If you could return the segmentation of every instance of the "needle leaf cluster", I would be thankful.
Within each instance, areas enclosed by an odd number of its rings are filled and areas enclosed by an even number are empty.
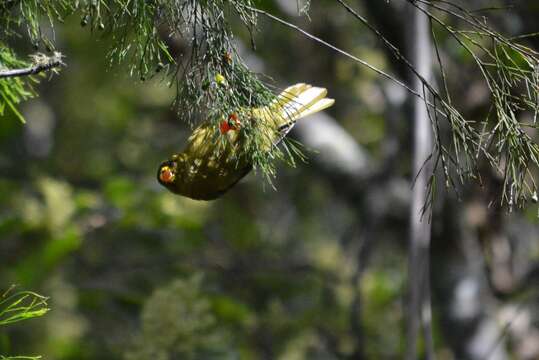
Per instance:
[[[422,171],[426,171],[428,163],[432,161],[432,171],[428,185],[428,196],[424,208],[425,212],[434,201],[437,169],[442,168],[446,187],[452,188],[458,192],[459,184],[470,178],[480,180],[479,164],[485,159],[503,178],[501,205],[522,207],[529,201],[537,202],[537,186],[535,180],[539,166],[539,146],[534,137],[539,109],[539,53],[519,41],[538,34],[532,34],[511,38],[505,36],[490,26],[484,12],[497,10],[493,8],[471,11],[454,1],[442,0],[404,0],[429,18],[441,86],[441,90],[433,86],[433,81],[422,77],[402,52],[381,33],[364,17],[357,12],[344,0],[337,0],[348,12],[373,32],[398,60],[405,64],[413,75],[422,83],[423,91],[418,93],[393,76],[339,49],[333,49],[402,86],[413,95],[423,99],[428,110],[435,138],[434,148]],[[450,38],[471,59],[481,75],[490,95],[491,107],[485,118],[469,119],[464,116],[452,99],[446,68],[447,57],[440,45],[440,37]],[[441,129],[448,125],[450,132],[448,141]],[[309,37],[327,46],[324,42],[311,35]]]
[[[25,78],[15,77],[11,78],[0,79],[0,116],[4,115],[8,111],[12,112],[20,121],[24,122],[24,118],[18,109],[17,105],[21,102],[35,95],[33,87],[36,79],[27,77]],[[17,58],[13,51],[1,43],[0,44],[0,70],[16,68],[27,67],[28,63]]]
[[[49,311],[48,303],[48,298],[31,291],[14,291],[14,287],[12,287],[0,295],[0,326],[4,326],[26,320],[43,316]],[[25,359],[32,360],[42,358],[39,356],[6,356],[0,354],[0,360],[6,360]]]
[[[442,166],[447,186],[457,188],[456,183],[468,178],[475,178],[481,181],[478,167],[479,161],[486,160],[490,165],[503,179],[501,202],[511,210],[514,206],[521,207],[530,201],[536,202],[538,189],[535,179],[539,166],[539,145],[534,137],[539,109],[539,52],[520,43],[518,39],[508,38],[492,28],[484,16],[448,1],[432,1],[418,0],[409,2],[429,17],[443,90],[439,92],[425,84],[425,98],[432,98],[431,110],[431,118],[436,138],[435,149],[433,153],[435,169]],[[444,62],[442,58],[436,34],[437,28],[443,31],[471,58],[481,75],[490,95],[490,110],[484,118],[466,119],[452,101]],[[444,142],[440,133],[440,121],[448,121],[451,132],[450,141]],[[431,195],[433,192],[435,179],[434,174],[431,178]],[[419,2],[426,7],[418,7]]]

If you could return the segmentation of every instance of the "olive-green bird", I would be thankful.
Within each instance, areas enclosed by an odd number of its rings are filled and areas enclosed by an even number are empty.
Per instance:
[[[231,114],[228,120],[221,123],[220,129],[221,135],[226,136],[228,143],[222,150],[217,150],[218,146],[215,141],[216,127],[209,122],[201,124],[188,139],[188,144],[183,152],[172,155],[171,159],[162,163],[157,171],[158,182],[174,193],[198,200],[212,200],[218,198],[238,182],[252,169],[252,165],[246,156],[236,156],[243,153],[241,149],[246,140],[243,131],[240,131],[241,121],[236,114]],[[282,92],[272,104],[262,108],[252,109],[250,121],[256,121],[267,139],[262,147],[266,147],[268,151],[282,140],[291,129],[298,119],[328,108],[334,103],[333,99],[326,98],[327,92],[325,88],[314,87],[307,84],[300,83],[289,87]]]

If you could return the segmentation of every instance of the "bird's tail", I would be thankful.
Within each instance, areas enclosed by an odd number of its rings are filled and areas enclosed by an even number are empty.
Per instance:
[[[277,97],[275,105],[278,109],[280,115],[278,120],[279,124],[279,128],[290,126],[299,119],[330,107],[334,103],[334,99],[326,98],[327,92],[326,88],[315,87],[301,82],[286,89]]]

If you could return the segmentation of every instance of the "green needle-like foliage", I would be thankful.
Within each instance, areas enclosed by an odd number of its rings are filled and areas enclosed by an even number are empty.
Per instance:
[[[0,116],[6,112],[6,109],[12,112],[19,119],[24,122],[24,118],[23,117],[17,108],[17,104],[33,96],[34,92],[32,86],[35,80],[32,78],[18,78],[12,78],[0,79]],[[28,63],[20,60],[16,57],[13,51],[0,42],[0,70],[23,67],[28,67]]]
[[[0,326],[10,324],[24,320],[41,316],[48,312],[49,310],[47,306],[47,298],[33,292],[25,291],[17,292],[10,295],[6,294],[0,299]]]
[[[430,87],[426,87],[426,93],[433,98],[432,115],[433,128],[437,135],[435,168],[440,165],[443,167],[447,185],[455,186],[450,170],[455,169],[460,182],[465,178],[478,176],[477,163],[483,158],[503,176],[503,190],[500,203],[508,205],[510,210],[514,206],[522,207],[527,201],[537,201],[537,186],[534,179],[539,168],[539,145],[531,135],[529,130],[537,128],[537,115],[539,111],[539,53],[534,50],[506,37],[489,27],[485,20],[464,8],[445,1],[430,2],[418,0],[428,7],[423,11],[430,19],[433,26],[438,26],[449,34],[471,58],[481,73],[490,93],[491,99],[491,109],[485,119],[465,119],[452,102],[448,88],[444,65],[439,54],[437,39],[433,32],[435,46],[438,57],[438,63],[445,92],[440,93]],[[443,142],[439,133],[440,121],[449,121],[452,141],[448,144]],[[458,20],[461,27],[457,28],[445,22],[447,17]],[[431,178],[431,191],[435,180],[434,174]],[[526,113],[531,115],[531,121],[527,121]]]
[[[13,292],[13,288],[11,288],[0,296],[0,326],[3,326],[34,318],[45,315],[49,310],[47,302],[48,298],[30,291],[23,291]],[[0,354],[0,360],[30,359],[38,359],[42,357],[38,356],[5,356]]]

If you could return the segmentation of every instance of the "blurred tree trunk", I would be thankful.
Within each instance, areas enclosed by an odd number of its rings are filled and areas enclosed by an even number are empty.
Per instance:
[[[478,237],[477,224],[486,220],[486,204],[465,205],[448,197],[443,208],[438,215],[437,228],[433,233],[433,262],[436,266],[433,270],[433,292],[440,317],[440,324],[444,340],[451,348],[455,359],[484,360],[507,360],[508,356],[505,349],[505,338],[500,327],[493,316],[496,312],[497,304],[488,283],[488,276]]]
[[[432,130],[430,124],[428,109],[424,100],[415,97],[412,104],[413,123],[413,156],[412,177],[416,176],[412,194],[410,213],[409,274],[409,288],[407,328],[407,360],[417,360],[417,342],[421,320],[424,332],[424,340],[427,359],[433,359],[433,347],[431,323],[429,260],[429,253],[431,233],[430,222],[430,208],[425,209],[428,183],[430,174],[429,157],[432,151]],[[431,80],[431,55],[430,30],[428,18],[418,10],[413,7],[410,19],[410,36],[409,40],[412,62],[419,74],[427,80]],[[417,77],[413,81],[413,89],[423,95],[423,85]]]

